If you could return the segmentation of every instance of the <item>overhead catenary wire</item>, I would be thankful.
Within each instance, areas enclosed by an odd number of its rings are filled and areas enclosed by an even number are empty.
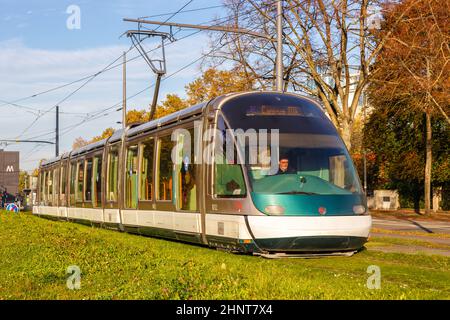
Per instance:
[[[167,22],[172,18],[179,13],[186,7],[194,1],[195,0],[189,0],[187,3],[182,6],[179,10],[174,13],[168,18],[164,21]],[[161,26],[159,26],[153,31],[157,31]]]
[[[218,8],[225,7],[225,5],[214,5],[216,6],[211,6],[198,8],[185,10],[180,10],[178,13],[178,14],[183,13],[195,12],[200,11]],[[168,16],[166,15],[171,15],[174,13],[166,13],[162,14],[158,14],[140,17],[138,18],[141,19],[150,18]]]
[[[87,122],[92,121],[108,114],[100,115],[100,114],[118,106],[120,106],[121,102],[119,102],[110,107],[106,108],[94,113],[88,115],[93,115],[80,122],[79,123],[63,129],[64,131],[62,135],[67,133],[77,127]],[[214,49],[205,54],[191,62],[165,78],[163,80],[167,79],[179,72],[180,72],[195,63],[202,59],[206,56],[211,54],[215,50],[219,49]],[[149,86],[129,97],[125,100],[129,100],[151,88],[154,84]],[[199,30],[192,33],[177,40],[178,41],[194,35],[204,30]],[[221,23],[232,20],[236,17],[234,16],[230,17],[226,17],[225,21],[218,22]],[[240,13],[239,15],[247,14],[251,10],[244,12]],[[129,59],[128,61],[134,60],[138,58],[139,56]],[[122,65],[122,63],[117,65],[109,68],[110,69]],[[215,19],[211,21],[225,20],[224,18],[220,19]],[[48,135],[49,134],[44,134],[40,136]],[[222,47],[227,44],[225,44],[220,47]],[[270,5],[269,3],[265,5]],[[154,50],[158,48],[152,49]],[[276,1],[272,2],[275,3]]]
[[[205,30],[197,30],[174,41],[167,44],[168,46],[174,43],[195,35]],[[227,18],[215,19],[203,23],[207,23],[211,21],[215,21],[219,24],[234,19],[234,17],[225,17]],[[123,62],[113,66],[112,67],[110,63],[108,68],[105,68],[101,71],[103,72],[107,71],[122,65]],[[105,109],[100,110],[99,113],[102,113],[106,111],[116,107],[122,103],[117,103],[113,106]],[[91,112],[86,114],[86,118],[90,118],[97,115],[97,112]],[[39,138],[43,136],[48,135],[53,133],[53,131],[49,131],[47,134],[43,134],[38,136],[34,136],[28,139]],[[134,57],[127,60],[127,62],[135,60],[141,56],[139,55]],[[149,53],[158,49],[162,46],[160,45],[155,48],[148,51],[145,53]],[[243,15],[249,13],[249,10],[240,14]],[[143,92],[149,88],[151,88],[150,86],[141,92],[139,94]],[[182,30],[178,30],[175,34],[181,31]],[[97,71],[96,75],[100,74]],[[117,61],[120,57],[115,60]],[[32,123],[34,124],[37,120]],[[221,20],[218,22],[216,21]],[[43,116],[43,114],[40,115]]]
[[[120,101],[104,109],[99,111],[97,114],[88,119],[86,119],[75,124],[67,127],[63,129],[61,136],[62,136],[73,130],[78,127],[84,124],[98,119],[108,115],[110,113],[102,114],[105,112],[112,109],[116,108],[121,105],[122,101]],[[224,46],[228,44],[228,42],[221,44],[220,48],[214,48],[192,61],[170,74],[166,77],[162,79],[162,81],[166,80],[170,78],[201,60],[215,51],[220,49]],[[155,85],[153,82],[152,84],[126,98],[127,101],[141,94],[151,88]],[[40,149],[44,147],[45,146],[40,146]]]
[[[52,88],[21,98],[12,101],[8,101],[0,100],[3,104],[0,105],[0,107],[7,105],[12,105],[18,102],[22,101],[42,95],[50,92],[55,91],[90,78],[95,76],[98,73],[95,73],[81,78],[59,86]],[[194,0],[191,0],[185,5],[175,13],[169,13],[147,16],[142,18],[153,17],[158,17],[162,16],[171,15],[166,22],[179,13],[184,12],[190,12],[222,7],[223,5],[200,8],[190,10],[182,11],[185,7]]]
[[[112,65],[122,57],[122,55],[117,58],[100,71],[90,76],[82,78],[87,80],[84,83],[50,108],[44,111],[40,111],[36,114],[35,112],[36,117],[29,126],[28,126],[21,132],[17,138],[21,138],[39,119],[48,113],[56,107],[68,99],[94,79],[102,73],[123,65],[123,62],[113,66]],[[195,32],[179,39],[177,41],[184,39],[197,33],[199,33]],[[146,52],[149,53],[158,49],[163,45],[159,45],[159,46]],[[126,61],[127,62],[134,60],[140,57],[140,55],[132,58]],[[7,104],[18,106],[15,102],[8,102]],[[134,47],[130,47],[127,52],[131,51]],[[26,107],[28,110],[32,108]],[[174,42],[172,42],[167,45],[169,45]],[[76,82],[71,82],[74,83]],[[19,100],[14,100],[17,101]],[[26,106],[21,106],[24,107]]]
[[[18,107],[17,102],[23,101],[32,98],[58,90],[72,85],[79,82],[90,79],[90,78],[94,78],[103,73],[122,66],[123,62],[122,62],[115,65],[113,65],[100,71],[70,82],[56,87],[52,88],[21,98],[11,101],[0,100],[3,104],[0,105],[0,107],[7,105],[12,105]],[[199,25],[208,24],[206,23],[217,22],[213,26],[233,20],[235,16],[226,17],[215,19],[200,23]],[[178,39],[177,38],[175,42],[184,39],[201,32],[204,30],[199,30]],[[137,55],[127,60],[126,59],[126,63],[133,61],[141,57],[140,55]],[[254,10],[248,10],[238,14],[238,17],[249,13]],[[155,48],[145,52],[149,53],[158,49],[162,46],[160,45]],[[273,0],[273,2],[265,4],[265,6],[269,6],[277,2]],[[34,109],[33,108],[21,105],[19,106],[22,108]],[[175,35],[181,31],[183,30],[181,28],[173,34]],[[85,114],[89,115],[91,113],[76,113],[79,114]],[[71,114],[68,112],[62,112],[60,113]],[[174,42],[169,42],[166,46],[170,45],[170,44]],[[117,61],[123,54],[115,60]],[[42,112],[42,109],[37,112]]]
[[[186,69],[199,61],[208,56],[215,51],[216,51],[227,45],[230,41],[227,42],[221,45],[220,48],[214,48],[192,61],[177,70],[161,80],[162,81],[164,81],[172,77],[182,71]],[[152,84],[148,86],[134,94],[126,98],[127,101],[141,94],[151,88],[156,84],[152,82]],[[71,128],[60,135],[63,135],[72,130],[76,127],[87,122],[92,121],[98,119],[94,117],[95,118],[91,118],[84,120],[78,124],[74,125],[73,124],[73,128]],[[122,103],[120,102],[117,103],[111,106],[106,109],[102,110],[99,114],[111,109],[116,108]]]
[[[1,105],[0,106],[1,107],[5,105],[13,105],[18,102],[31,98],[44,94],[63,88],[82,81],[84,80],[88,80],[97,76],[101,73],[105,71],[108,71],[103,69],[102,71],[92,74],[65,84],[34,94],[9,102],[0,100],[3,104]],[[171,15],[166,21],[166,22],[182,11],[186,6],[190,4],[194,0],[190,0],[177,11],[175,13],[163,14],[166,15]],[[116,58],[112,64],[116,62],[119,58]],[[123,64],[121,64],[116,66],[115,67],[119,66]],[[130,48],[127,52],[127,54],[130,50]],[[139,57],[140,56],[136,56],[135,58]],[[105,68],[106,69],[111,70],[112,68],[111,69]],[[162,15],[158,15],[156,16],[160,16]]]
[[[36,116],[36,117],[30,125],[25,128],[22,132],[17,138],[18,139],[22,137],[40,118],[58,106],[71,97],[85,86],[94,79],[106,69],[113,65],[116,61],[120,59],[120,57],[118,57],[104,68],[100,71],[98,72],[92,77],[86,80],[83,84],[67,95],[53,106],[41,113]],[[127,53],[133,49],[133,47],[130,47],[127,51]]]
[[[0,107],[13,104],[22,101],[40,96],[72,85],[82,81],[86,80],[99,74],[99,72],[94,73],[64,84],[42,91],[20,98],[10,101],[0,101],[4,104],[0,104]],[[235,16],[226,17],[215,19],[200,23],[200,25],[218,21],[223,20],[219,23],[222,23],[233,20]],[[118,64],[106,69],[101,73],[108,71],[121,66],[123,63]],[[174,14],[172,13],[168,13],[164,14],[156,15],[141,17],[146,18],[155,17]],[[237,17],[247,14],[255,10],[246,10],[239,14]],[[270,6],[278,2],[275,0],[271,2],[263,5],[265,6]],[[126,61],[127,63],[141,57],[138,55]],[[193,9],[190,11],[197,11],[203,9],[201,8],[197,9]],[[217,6],[212,6],[210,7],[203,8],[205,9],[213,8]],[[180,11],[180,12],[189,12],[190,10]],[[225,5],[220,5],[219,7],[225,7]]]

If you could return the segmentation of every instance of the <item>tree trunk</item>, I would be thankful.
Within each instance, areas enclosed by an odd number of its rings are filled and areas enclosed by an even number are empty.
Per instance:
[[[352,142],[351,143],[352,131],[352,127],[348,121],[349,120],[343,119],[341,122],[341,128],[340,133],[343,140],[349,152],[351,152]]]
[[[432,138],[431,117],[430,112],[428,109],[426,112],[426,156],[424,188],[425,190],[425,214],[431,214],[431,176],[432,154]]]

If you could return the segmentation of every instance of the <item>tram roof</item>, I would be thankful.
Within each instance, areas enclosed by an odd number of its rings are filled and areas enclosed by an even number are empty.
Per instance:
[[[191,116],[201,113],[208,102],[204,102],[199,104],[183,109],[160,118],[142,124],[128,130],[126,134],[127,137],[131,137],[143,132],[149,131],[155,128],[163,126],[167,124],[172,123]]]
[[[92,143],[89,144],[73,151],[72,150],[71,157],[79,156],[80,155],[96,149],[98,149],[104,146],[105,146],[106,143],[108,139],[106,138],[99,141]]]
[[[217,107],[227,100],[231,98],[248,95],[273,94],[279,94],[286,95],[284,94],[294,95],[301,98],[307,99],[320,105],[316,100],[310,97],[298,95],[298,94],[286,92],[282,93],[275,91],[248,91],[246,92],[229,93],[215,98],[208,102],[204,102],[178,111],[157,119],[141,124],[130,127],[126,132],[126,137],[131,137],[141,133],[146,132],[159,127],[182,120],[194,115],[200,114],[209,103],[213,108]],[[123,132],[123,128],[115,131],[111,137],[84,146],[71,152],[67,152],[59,156],[42,162],[41,166],[47,166],[66,158],[70,157],[79,156],[90,151],[103,147],[108,143],[114,143],[121,140]]]
[[[42,161],[41,166],[47,166],[52,164],[53,163],[60,161],[62,157],[62,155],[60,155],[60,156],[52,158],[51,159]]]
[[[113,143],[121,140],[121,139],[123,133],[123,129],[118,129],[120,130],[115,130],[111,137],[108,139],[108,143]]]

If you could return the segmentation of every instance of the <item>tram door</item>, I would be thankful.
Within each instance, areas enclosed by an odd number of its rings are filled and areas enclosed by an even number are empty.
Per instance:
[[[125,197],[126,195],[125,202],[125,207],[131,209],[137,209],[138,201],[138,145],[132,145],[127,148],[126,161],[126,169],[125,190],[126,188]]]
[[[189,129],[183,129],[179,131],[177,135],[176,156],[175,174],[176,178],[176,187],[175,185],[176,195],[177,209],[189,211],[197,211],[197,166],[195,165],[194,152],[194,128]]]

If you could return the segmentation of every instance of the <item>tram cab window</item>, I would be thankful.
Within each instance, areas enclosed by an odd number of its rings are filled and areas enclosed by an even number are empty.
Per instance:
[[[84,172],[84,161],[79,161],[77,165],[77,173],[76,190],[76,194],[75,199],[76,197],[76,202],[82,202],[83,200],[83,192]]]
[[[117,202],[118,198],[118,177],[119,155],[119,149],[117,145],[111,148],[108,155],[107,174],[107,184],[106,197],[107,201]]]
[[[144,201],[148,201],[153,199],[153,165],[154,143],[154,138],[149,138],[149,139],[140,144],[140,179],[140,194],[139,199]]]
[[[241,164],[239,164],[237,150],[232,142],[227,144],[227,130],[228,128],[222,117],[219,117],[217,127],[214,150],[214,196],[221,198],[246,197],[246,189],[245,182],[241,166]],[[227,148],[229,148],[233,146],[233,150],[227,152]]]
[[[101,180],[102,174],[102,155],[98,155],[93,158],[93,166],[92,183],[93,187],[92,196],[93,207],[101,207],[102,203],[102,188],[101,190],[102,182],[101,184],[102,178]]]
[[[70,202],[70,206],[75,206],[76,200],[75,201],[75,196],[77,172],[77,166],[78,168],[77,162],[73,161],[70,165],[70,175],[69,190],[70,194],[69,198]]]
[[[137,203],[138,181],[137,177],[138,169],[138,148],[137,144],[132,146],[128,147],[127,151],[126,166],[126,208],[137,208]]]
[[[288,95],[267,94],[256,97],[242,97],[237,105],[230,103],[222,106],[222,111],[230,125],[234,129],[241,129],[245,132],[252,130],[259,133],[266,132],[268,137],[258,142],[258,151],[263,148],[264,154],[255,163],[251,161],[245,161],[246,170],[253,193],[292,194],[303,196],[318,195],[342,195],[361,194],[361,189],[357,174],[347,150],[333,125],[318,106],[308,100]],[[251,145],[246,143],[246,151],[250,150]],[[268,163],[260,159],[269,159]]]
[[[85,161],[86,170],[86,174],[84,178],[84,186],[85,184],[84,191],[84,202],[88,202],[92,201],[92,179],[93,167],[93,163],[92,158],[90,158]]]
[[[197,210],[197,206],[196,168],[194,156],[194,129],[180,131],[177,137],[177,162],[176,166],[177,178],[177,185],[179,204],[180,209],[185,210],[193,211]]]
[[[170,135],[160,138],[158,141],[159,146],[158,151],[157,179],[158,183],[158,200],[164,200],[168,201],[172,200],[173,166],[171,155],[172,149],[174,144],[171,140],[171,136]]]

